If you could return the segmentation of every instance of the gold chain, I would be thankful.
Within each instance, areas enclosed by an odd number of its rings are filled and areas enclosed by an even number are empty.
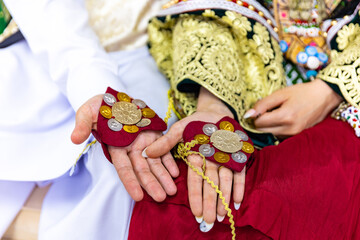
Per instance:
[[[194,140],[190,141],[192,142],[183,143],[179,143],[177,151],[177,154],[174,156],[180,158],[195,172],[210,184],[213,189],[219,194],[219,197],[227,212],[227,216],[229,217],[230,226],[232,235],[232,239],[235,240],[236,238],[235,228],[235,224],[231,210],[226,202],[224,197],[222,191],[220,191],[218,186],[212,181],[210,180],[208,176],[204,175],[206,164],[206,160],[203,154],[193,151],[189,150],[197,144],[198,144],[198,141]],[[187,160],[187,156],[191,155],[192,154],[196,154],[201,156],[203,160],[202,172],[201,172],[196,168]]]

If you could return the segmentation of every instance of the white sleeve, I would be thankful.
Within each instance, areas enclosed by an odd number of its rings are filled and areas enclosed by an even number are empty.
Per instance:
[[[86,101],[95,95],[105,92],[107,85],[119,91],[125,91],[125,88],[118,77],[118,65],[105,51],[101,45],[98,38],[93,31],[88,23],[88,16],[84,0],[4,0],[5,4],[27,41],[32,51],[48,69],[52,78],[58,85],[61,90],[68,98],[75,111]]]

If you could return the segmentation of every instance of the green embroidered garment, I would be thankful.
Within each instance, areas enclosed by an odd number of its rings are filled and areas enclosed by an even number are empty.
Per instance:
[[[9,23],[11,19],[11,16],[4,4],[2,0],[0,0],[0,34],[2,34]]]

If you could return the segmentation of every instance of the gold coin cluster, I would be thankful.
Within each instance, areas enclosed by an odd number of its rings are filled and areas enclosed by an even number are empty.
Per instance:
[[[198,149],[200,153],[207,157],[213,156],[215,160],[219,163],[227,163],[232,159],[238,163],[243,163],[247,161],[247,156],[242,152],[249,153],[254,152],[254,147],[250,143],[243,141],[242,137],[247,134],[239,130],[234,132],[235,128],[231,122],[227,121],[222,121],[219,125],[219,130],[215,124],[208,124],[204,125],[203,130],[203,134],[198,134],[194,136],[194,140],[199,144],[203,146]],[[214,147],[221,151],[215,152]]]
[[[108,119],[108,126],[111,130],[116,131],[124,130],[129,133],[134,133],[138,132],[140,128],[148,126],[152,123],[151,118],[155,118],[156,114],[153,110],[147,107],[145,103],[141,100],[137,99],[133,99],[125,93],[119,92],[116,97],[109,93],[105,94],[103,99],[106,104],[100,107],[100,113],[104,118]]]

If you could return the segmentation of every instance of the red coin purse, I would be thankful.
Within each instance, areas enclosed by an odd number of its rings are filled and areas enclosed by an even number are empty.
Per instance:
[[[183,135],[183,139],[185,143],[195,140],[198,142],[190,151],[195,151],[201,153],[207,159],[211,161],[224,166],[235,171],[240,172],[244,167],[250,158],[254,150],[253,144],[251,140],[237,121],[229,117],[225,117],[216,123],[211,123],[199,121],[195,121],[188,124],[185,129]]]
[[[102,146],[102,148],[107,159],[112,163],[111,157],[107,148],[108,145],[119,147],[125,147],[131,144],[136,139],[140,132],[148,130],[159,131],[165,131],[167,127],[166,123],[150,108],[148,107],[146,103],[141,100],[132,98],[126,94],[115,90],[109,87],[104,95],[98,118],[97,129],[92,131],[93,135]]]

